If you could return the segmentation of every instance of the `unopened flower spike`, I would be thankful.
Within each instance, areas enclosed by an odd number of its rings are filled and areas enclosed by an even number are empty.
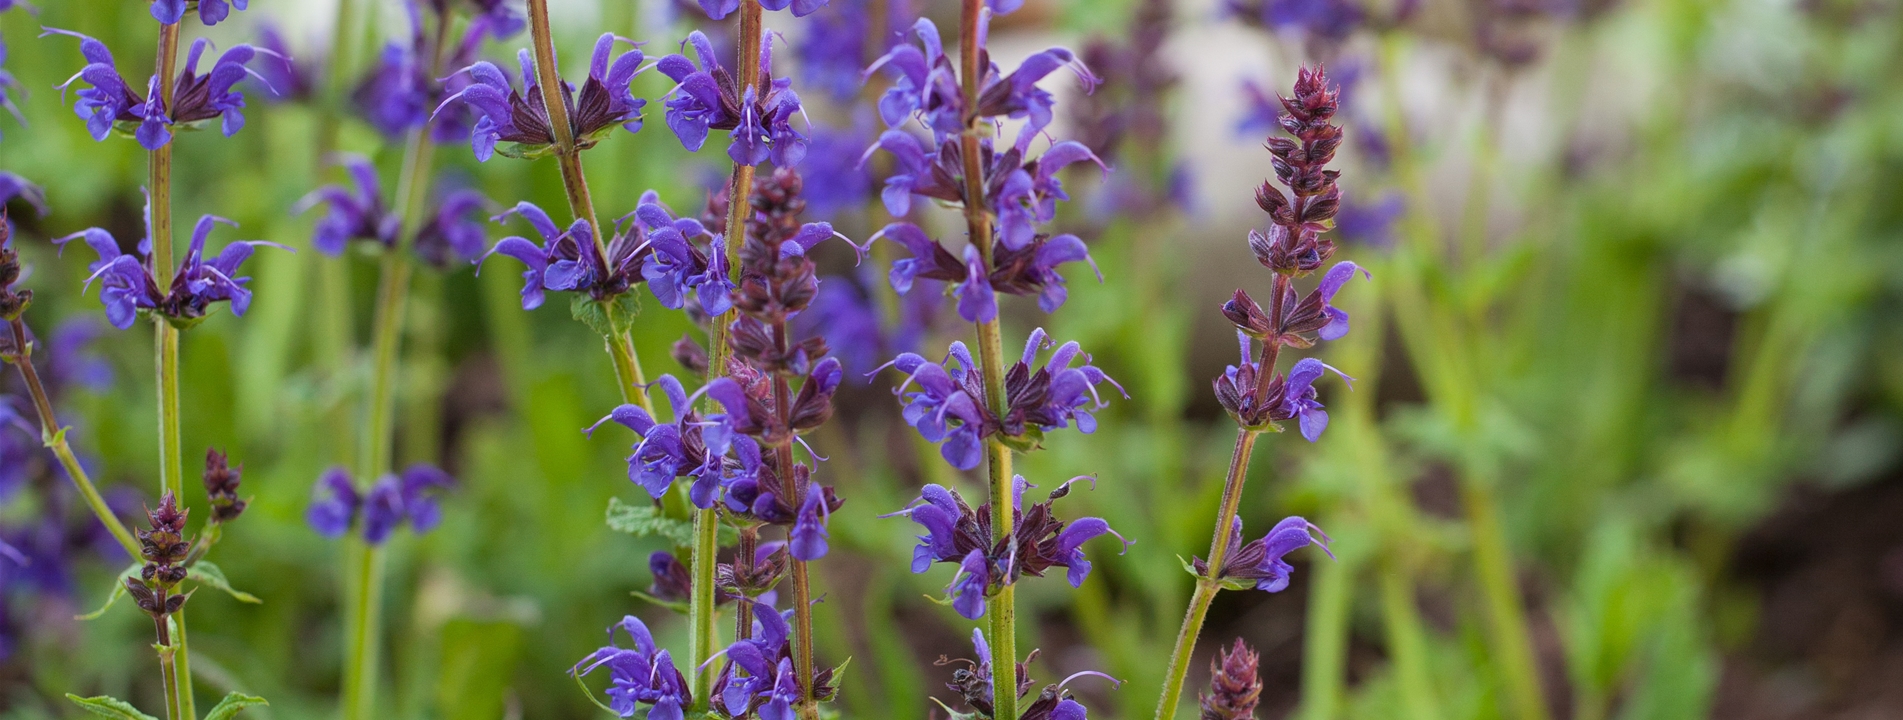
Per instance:
[[[1231,648],[1221,651],[1219,657],[1211,658],[1211,675],[1209,691],[1200,694],[1201,720],[1253,720],[1263,688],[1258,667],[1258,654],[1244,643],[1241,638],[1237,638]]]
[[[234,87],[248,76],[268,84],[263,77],[246,66],[256,57],[271,51],[240,44],[225,51],[205,75],[197,74],[198,61],[211,43],[203,38],[194,41],[178,72],[169,113],[151,90],[159,84],[156,75],[146,83],[148,94],[143,96],[118,73],[112,54],[101,41],[75,32],[48,28],[41,35],[66,35],[80,39],[81,52],[88,64],[57,88],[65,92],[74,82],[83,81],[92,86],[78,91],[73,111],[87,122],[88,131],[95,140],[102,140],[114,130],[131,135],[147,150],[155,150],[171,142],[174,127],[192,129],[214,118],[220,118],[223,135],[232,136],[244,126],[245,98]]]

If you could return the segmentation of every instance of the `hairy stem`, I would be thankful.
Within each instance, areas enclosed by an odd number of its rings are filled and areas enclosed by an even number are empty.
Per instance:
[[[591,229],[597,252],[605,261],[608,257],[608,235],[599,223],[562,91],[548,16],[547,0],[528,0],[528,11],[537,84],[556,140],[556,151],[566,197],[573,217],[587,222]],[[604,338],[608,352],[615,366],[619,389],[624,402],[633,403],[652,414],[654,409],[645,389],[645,381],[625,318],[619,318],[615,310],[609,307],[611,326],[618,328]]]
[[[166,618],[155,618],[157,641],[154,647],[157,653],[161,670],[161,679],[166,698],[165,708],[167,716],[170,720],[179,720],[184,717],[184,710],[178,703],[180,686],[176,661],[177,647],[172,644]]]
[[[689,617],[691,631],[690,658],[695,668],[709,665],[705,670],[697,670],[694,679],[694,695],[697,707],[705,707],[710,700],[714,669],[707,661],[716,650],[715,623],[714,559],[718,552],[717,513],[711,508],[695,512],[696,538],[690,566],[692,572]],[[726,261],[731,280],[737,280],[740,248],[745,238],[745,224],[753,181],[754,167],[736,161],[730,176],[728,190],[728,210],[723,236],[726,247]],[[762,39],[762,8],[757,0],[742,0],[738,19],[736,67],[740,70],[738,81],[742,87],[760,84],[759,50]],[[731,308],[713,319],[709,339],[708,382],[726,375],[732,352],[729,340],[738,311]],[[752,609],[746,602],[737,602],[736,639],[751,636]],[[743,548],[735,563],[751,562],[751,551]]]
[[[965,182],[964,205],[969,241],[976,246],[987,270],[992,267],[993,245],[991,217],[985,203],[980,141],[984,128],[976,112],[981,78],[979,31],[983,0],[962,0],[960,43],[961,87],[967,114],[960,143]],[[994,655],[993,670],[994,717],[1017,718],[1018,705],[1015,635],[1015,586],[1007,576],[999,592],[987,599],[987,613],[990,625],[989,642]],[[1015,511],[1011,450],[998,437],[987,440],[986,451],[994,541],[1008,537],[1015,532]],[[979,361],[991,411],[1002,418],[1006,401],[1004,386],[1004,357],[998,320],[978,323]]]
[[[155,322],[155,365],[159,422],[159,452],[161,491],[171,493],[182,500],[183,470],[180,430],[178,376],[178,330],[160,317]],[[172,143],[148,152],[148,191],[150,195],[150,212],[152,253],[149,259],[157,286],[169,288],[175,273],[173,246],[172,191]],[[154,70],[159,79],[158,94],[168,113],[173,108],[177,50],[181,23],[160,26]],[[185,622],[182,611],[175,616],[179,633],[174,648],[175,681],[172,688],[178,709],[178,719],[196,720],[189,661],[189,651],[184,632]]]
[[[1225,482],[1211,549],[1207,560],[1208,575],[1197,578],[1195,590],[1172,652],[1171,661],[1155,718],[1159,720],[1171,720],[1175,715],[1193,650],[1209,605],[1220,588],[1216,575],[1220,573],[1228,548],[1231,527],[1238,508],[1257,432],[1242,427],[1238,432]],[[1262,365],[1262,372],[1273,372],[1276,352],[1265,350],[1267,354]]]
[[[13,361],[22,376],[31,396],[40,421],[42,442],[54,453],[93,513],[132,558],[140,557],[140,548],[132,533],[112,512],[73,453],[65,437],[64,428],[59,426],[47,392],[31,361],[26,329],[23,321],[17,318],[9,322],[13,343],[17,353]]]

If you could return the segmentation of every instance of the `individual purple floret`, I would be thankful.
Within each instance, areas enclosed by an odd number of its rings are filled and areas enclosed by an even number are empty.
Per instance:
[[[484,215],[494,203],[481,192],[464,188],[443,193],[427,222],[418,230],[412,247],[420,258],[438,268],[447,268],[457,263],[468,264],[476,262],[484,254],[487,237]]]
[[[1243,545],[1242,540],[1242,519],[1234,518],[1223,568],[1214,577],[1235,586],[1249,587],[1273,593],[1287,588],[1294,568],[1283,559],[1289,553],[1311,544],[1321,547],[1332,558],[1332,552],[1328,547],[1330,539],[1320,528],[1300,517],[1292,516],[1279,522],[1263,537]],[[1206,561],[1196,557],[1191,563],[1199,576],[1209,576]]]
[[[384,203],[381,185],[376,168],[367,159],[360,156],[348,156],[341,162],[355,186],[331,185],[319,187],[304,198],[291,210],[295,214],[300,214],[320,204],[328,204],[328,213],[315,226],[312,244],[319,252],[333,256],[341,254],[350,240],[367,240],[385,247],[393,247],[397,242],[402,219],[389,210]]]
[[[682,45],[693,46],[698,62],[682,54],[666,55],[657,64],[658,69],[678,84],[665,102],[667,123],[687,149],[696,152],[702,147],[710,130],[730,130],[729,157],[736,163],[756,166],[770,159],[778,167],[797,166],[806,154],[807,137],[792,127],[792,117],[803,112],[798,95],[791,88],[790,78],[771,78],[772,33],[768,31],[761,44],[760,72],[769,90],[762,95],[757,86],[740,87],[730,72],[720,64],[708,37],[697,30]]]
[[[440,468],[418,462],[396,474],[384,474],[366,494],[359,493],[349,472],[340,467],[333,467],[321,474],[313,487],[311,504],[306,509],[306,522],[321,536],[333,539],[343,536],[354,525],[361,521],[364,541],[380,546],[397,529],[407,522],[415,533],[427,533],[440,523],[441,513],[438,496],[455,486],[455,480]]]
[[[628,461],[628,478],[657,499],[665,495],[676,478],[686,476],[695,478],[690,490],[690,500],[702,509],[713,507],[723,478],[723,461],[734,434],[723,415],[703,417],[693,409],[693,402],[700,395],[689,396],[679,381],[671,375],[663,375],[655,381],[668,397],[675,416],[672,423],[657,423],[644,409],[632,404],[622,404],[586,430],[590,433],[603,422],[613,421],[633,431],[640,439]]]
[[[893,262],[889,275],[891,286],[903,295],[917,278],[954,282],[953,293],[958,299],[958,313],[969,322],[986,322],[996,318],[997,310],[995,292],[1024,296],[1034,295],[1039,298],[1039,308],[1052,313],[1067,300],[1066,279],[1055,269],[1061,264],[1080,261],[1088,262],[1095,272],[1095,265],[1081,239],[1073,235],[1036,235],[1021,248],[995,247],[991,271],[987,274],[975,249],[968,245],[962,261],[914,224],[893,222],[874,236],[871,241],[886,238],[906,246],[914,256]]]
[[[605,666],[610,673],[611,684],[606,693],[609,697],[608,707],[620,717],[634,717],[640,704],[650,706],[645,716],[649,720],[684,720],[684,709],[692,705],[692,694],[686,679],[675,666],[668,651],[657,649],[650,632],[642,621],[630,614],[608,629],[609,643],[581,660],[569,672],[582,678]],[[635,646],[631,650],[615,643],[614,632],[617,627],[626,632]]]
[[[56,88],[64,91],[76,81],[83,81],[93,87],[79,90],[74,112],[87,121],[88,130],[95,140],[102,140],[115,128],[132,134],[147,150],[155,150],[171,142],[173,126],[190,127],[207,120],[222,117],[221,130],[229,137],[243,128],[245,100],[234,86],[248,76],[264,79],[245,65],[264,52],[249,45],[237,45],[224,52],[206,75],[196,74],[197,63],[211,42],[202,38],[194,41],[176,80],[172,106],[169,113],[156,96],[141,96],[119,74],[110,51],[97,39],[70,31],[48,28],[41,36],[52,34],[68,35],[80,39],[82,54],[89,64]],[[148,81],[148,91],[158,86],[156,75]]]
[[[537,157],[552,151],[556,141],[529,51],[523,48],[517,55],[523,89],[519,93],[496,65],[486,61],[477,62],[457,72],[473,82],[442,101],[435,112],[439,114],[453,106],[466,106],[478,115],[470,138],[477,160],[486,161],[498,150],[498,142],[511,142],[515,146],[501,148],[504,155],[514,157]],[[569,123],[573,139],[579,149],[591,148],[618,125],[630,132],[639,132],[645,99],[634,97],[630,88],[633,78],[646,68],[641,66],[644,56],[637,42],[606,33],[597,40],[589,67],[589,74],[578,94],[564,82],[561,93],[570,110]],[[617,42],[634,46],[632,50],[611,58]]]
[[[954,563],[960,566],[947,591],[954,609],[969,620],[981,617],[985,608],[985,598],[1024,575],[1042,577],[1050,567],[1064,567],[1072,587],[1080,587],[1092,567],[1080,549],[1083,543],[1107,533],[1123,540],[1102,518],[1086,517],[1067,524],[1052,514],[1052,503],[1068,494],[1073,483],[1094,480],[1086,475],[1071,479],[1052,492],[1046,501],[1023,508],[1022,493],[1031,486],[1021,475],[1014,478],[1014,535],[993,542],[990,504],[970,507],[956,491],[934,484],[924,487],[919,498],[906,508],[880,517],[908,517],[926,530],[914,552],[913,571],[922,573],[934,563]]]
[[[198,15],[202,23],[207,26],[213,26],[228,18],[232,9],[242,11],[247,9],[249,0],[197,0]],[[187,10],[188,0],[151,0],[150,11],[152,17],[164,25],[174,25],[182,20]]]
[[[137,255],[120,253],[118,242],[104,229],[91,228],[54,240],[59,245],[81,237],[100,257],[88,267],[92,273],[87,282],[102,281],[101,301],[105,304],[109,323],[122,330],[129,328],[140,311],[151,311],[181,329],[196,324],[208,314],[214,302],[229,302],[234,315],[242,316],[248,308],[252,293],[246,287],[250,278],[236,275],[240,266],[258,246],[284,247],[266,241],[240,241],[227,244],[217,256],[208,260],[204,257],[207,238],[217,222],[237,226],[234,221],[206,214],[198,222],[169,289],[162,293],[150,271],[150,237],[140,241]]]

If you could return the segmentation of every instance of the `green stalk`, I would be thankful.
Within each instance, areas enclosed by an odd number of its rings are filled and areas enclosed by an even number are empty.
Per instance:
[[[1208,561],[1208,575],[1196,579],[1196,587],[1183,623],[1178,634],[1155,717],[1159,720],[1174,720],[1194,647],[1209,606],[1221,587],[1216,577],[1224,563],[1233,519],[1236,515],[1255,441],[1259,432],[1245,428],[1239,428],[1227,474]],[[1261,372],[1273,373],[1277,350],[1266,348]]]
[[[178,329],[159,317],[155,322],[155,362],[159,424],[159,455],[161,490],[182,499],[183,471],[180,431],[178,377]],[[171,193],[172,144],[168,143],[148,153],[148,187],[151,209],[152,271],[159,288],[169,287],[175,274]],[[174,699],[178,707],[177,719],[196,720],[183,611],[175,615],[178,631],[177,643],[171,645],[175,651]],[[161,25],[158,38],[155,71],[159,78],[158,94],[168,111],[172,108],[180,24]]]
[[[1493,643],[1494,662],[1515,717],[1525,720],[1544,720],[1548,715],[1524,611],[1512,568],[1512,563],[1492,486],[1484,479],[1474,477],[1471,468],[1462,484],[1462,497],[1474,543],[1474,560],[1485,603],[1487,620]]]
[[[330,440],[336,457],[355,457],[356,418],[344,390],[351,374],[354,334],[349,266],[347,261],[328,261],[314,253],[312,262],[317,272],[318,299],[314,347],[324,379],[332,389],[329,399],[335,405],[326,409],[327,421],[332,427]],[[338,175],[331,160],[338,146],[338,137],[343,120],[342,108],[346,101],[346,79],[350,77],[360,22],[358,10],[362,0],[338,0],[333,43],[316,111],[315,167],[319,174]]]
[[[139,558],[141,548],[130,531],[111,511],[70,448],[65,436],[65,429],[58,425],[49,397],[32,363],[24,322],[17,318],[9,322],[17,355],[12,360],[28,388],[40,420],[42,440],[45,446],[52,450],[93,513],[131,557]]]
[[[984,129],[976,112],[979,100],[980,66],[979,27],[984,0],[965,0],[961,3],[960,74],[964,104],[967,114],[960,140],[965,182],[965,213],[969,240],[976,246],[987,269],[993,266],[992,218],[983,204],[984,195],[980,140]],[[1018,717],[1018,689],[1016,640],[1015,588],[1008,577],[998,592],[986,599],[990,629],[988,641],[993,654],[993,717],[1014,718]],[[1014,479],[1011,450],[996,436],[986,441],[987,469],[994,541],[1009,537],[1015,532]],[[977,324],[980,364],[990,410],[1002,418],[1005,407],[1004,359],[999,322],[995,319]]]
[[[184,717],[184,708],[179,706],[180,686],[177,663],[177,647],[171,644],[165,618],[156,618],[155,623],[157,634],[157,642],[154,647],[160,663],[162,684],[166,698],[166,715],[171,720],[178,720]]]
[[[1409,571],[1397,563],[1390,563],[1379,571],[1379,590],[1386,629],[1388,650],[1392,657],[1392,666],[1402,703],[1408,714],[1405,720],[1437,720],[1441,717],[1430,671],[1431,663],[1427,653],[1426,634],[1417,610]]]
[[[708,662],[718,642],[715,626],[717,617],[714,573],[718,551],[718,515],[711,507],[694,513],[695,543],[690,556],[690,660],[696,669],[693,679],[693,695],[696,708],[706,708],[710,702],[715,670]],[[740,248],[745,238],[745,225],[755,167],[736,162],[732,168],[728,190],[728,211],[724,231],[730,280],[737,278]],[[742,0],[738,18],[736,64],[741,88],[761,83],[759,59],[764,11],[757,0]],[[728,338],[738,310],[732,308],[713,319],[709,340],[708,382],[726,375],[732,352]],[[736,637],[744,637],[751,632],[750,606],[738,602]],[[804,589],[805,574],[803,564],[794,571],[796,591]],[[801,675],[802,698],[810,698],[810,671]],[[751,551],[743,548],[743,557],[736,558],[737,563],[751,562]],[[802,639],[810,630],[810,611],[805,607],[808,622],[800,632]],[[810,703],[801,703],[802,714]]]

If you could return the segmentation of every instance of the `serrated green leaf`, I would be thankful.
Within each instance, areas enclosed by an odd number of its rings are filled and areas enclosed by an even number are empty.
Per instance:
[[[944,710],[949,716],[949,720],[976,720],[982,717],[975,713],[960,713],[954,710],[935,697],[931,697],[930,700]]]
[[[241,602],[252,604],[263,604],[260,599],[248,593],[234,589],[220,568],[211,562],[201,560],[189,568],[187,577],[200,583],[223,591]]]
[[[255,706],[269,706],[268,701],[261,697],[244,695],[235,691],[229,693],[205,716],[204,720],[228,720],[234,717],[244,709]]]
[[[598,301],[586,294],[575,294],[571,300],[571,315],[595,332],[604,336],[619,335],[627,330],[634,317],[638,315],[640,309],[638,295],[629,291],[606,301]]]
[[[140,571],[143,564],[135,562],[115,578],[109,596],[99,608],[92,612],[76,616],[76,620],[87,621],[95,619],[101,616],[120,598],[128,594],[123,580],[136,576]]]
[[[85,698],[69,693],[65,696],[93,715],[122,720],[158,720],[140,711],[129,703],[109,696],[100,696]]]
[[[692,521],[666,517],[659,508],[649,505],[633,505],[623,502],[618,498],[611,498],[606,515],[607,525],[612,529],[640,537],[661,537],[678,547],[690,547],[694,545],[694,530]],[[721,544],[736,542],[738,538],[737,531],[723,524],[718,530]]]

